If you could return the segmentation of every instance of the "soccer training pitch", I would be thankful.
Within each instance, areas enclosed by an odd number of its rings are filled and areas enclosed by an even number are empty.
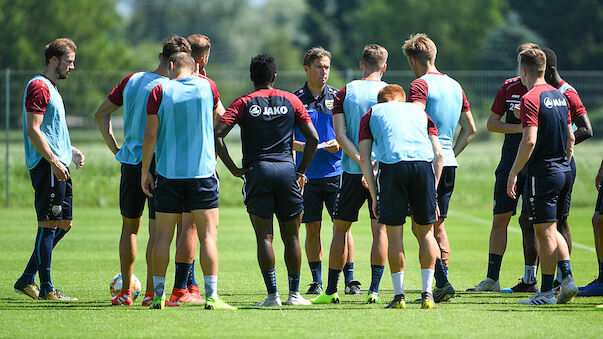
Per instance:
[[[202,306],[183,305],[159,311],[140,306],[139,298],[133,307],[115,307],[110,304],[109,281],[119,271],[118,246],[121,224],[118,207],[83,207],[77,203],[78,193],[84,193],[90,178],[85,178],[83,170],[74,174],[76,201],[73,228],[53,253],[53,284],[68,294],[79,298],[79,302],[65,303],[32,300],[14,292],[12,286],[21,273],[32,251],[35,234],[35,213],[32,206],[33,192],[26,176],[19,175],[26,202],[10,208],[0,208],[0,217],[3,233],[0,239],[0,337],[346,337],[440,336],[453,337],[601,337],[603,313],[595,310],[595,306],[603,303],[603,298],[576,298],[572,304],[534,307],[516,304],[518,300],[528,298],[528,294],[476,293],[462,292],[485,278],[491,217],[491,200],[494,170],[500,150],[500,142],[469,145],[460,158],[461,166],[457,173],[457,185],[446,224],[451,243],[450,280],[459,294],[449,302],[438,304],[437,310],[419,310],[420,304],[411,302],[420,296],[421,280],[418,259],[418,247],[410,229],[405,230],[406,271],[405,278],[406,310],[383,309],[384,305],[365,305],[366,294],[351,297],[340,292],[342,304],[267,308],[253,307],[254,303],[264,300],[265,288],[256,258],[255,238],[249,219],[241,203],[240,182],[233,179],[219,166],[224,183],[221,195],[229,201],[239,201],[239,207],[229,203],[221,208],[218,243],[220,256],[219,293],[225,301],[240,309],[236,311],[205,311]],[[577,203],[572,208],[569,221],[573,240],[572,267],[577,285],[583,285],[595,278],[597,267],[590,221],[596,197],[593,182],[600,160],[601,142],[590,142],[577,146],[578,182],[574,189]],[[367,211],[363,209],[359,221],[352,228],[356,245],[355,278],[361,282],[364,293],[370,282],[369,255],[371,240]],[[508,245],[500,276],[501,287],[512,287],[523,274],[521,235],[514,217],[509,229]],[[275,246],[277,281],[280,294],[287,295],[287,277],[280,238],[275,227]],[[144,254],[148,233],[145,225],[141,228],[134,272],[145,286],[146,268]],[[113,159],[97,144],[80,147],[85,151],[89,147],[88,171],[103,172],[94,168]],[[331,231],[330,222],[324,222],[322,234],[324,252],[323,275],[326,279]],[[394,296],[387,265],[380,287],[380,297],[386,303]],[[106,185],[112,194],[108,199],[116,199],[118,186],[113,173],[90,186]],[[302,244],[302,274],[300,290],[302,294],[311,278]],[[174,282],[173,250],[166,278],[168,290]],[[197,282],[203,282],[199,264],[195,267]],[[299,234],[302,242],[305,238],[303,225]],[[233,145],[230,153],[238,152],[237,146]]]

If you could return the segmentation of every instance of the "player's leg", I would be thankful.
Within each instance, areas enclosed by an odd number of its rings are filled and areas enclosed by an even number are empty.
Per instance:
[[[170,301],[175,301],[189,303],[204,303],[205,301],[199,294],[199,288],[196,283],[194,277],[194,262],[198,238],[197,233],[197,228],[194,222],[191,212],[186,212],[181,215],[180,221],[177,223],[176,238],[175,269],[175,275],[174,286],[170,297]],[[189,289],[189,279],[195,284],[190,286],[192,293]]]
[[[592,218],[592,223],[595,247],[598,265],[598,277],[588,284],[579,288],[578,296],[603,296],[603,250],[600,245],[603,244],[603,214],[601,213],[603,210],[603,190],[599,190],[597,201],[595,207],[595,211]]]
[[[449,241],[445,227],[445,220],[447,217],[447,213],[451,197],[454,189],[455,179],[455,172],[456,168],[448,166],[443,168],[439,183],[437,188],[438,204],[440,215],[438,219],[434,224],[434,236],[440,249],[440,257],[446,276],[448,276],[448,272],[449,262],[451,254],[451,250]]]
[[[559,208],[568,212],[563,214],[558,217],[557,228],[558,232],[563,236],[568,247],[570,255],[572,251],[572,243],[570,231],[568,221],[568,217],[571,204],[572,189],[575,181],[576,175],[576,167],[575,162],[573,157],[570,162],[571,173],[570,178],[570,185],[569,190],[564,200],[559,201]],[[561,268],[557,267],[555,283],[556,287],[560,285],[562,281],[562,275]]]
[[[289,293],[287,301],[287,305],[311,305],[310,301],[303,298],[299,293],[299,286],[301,262],[301,252],[299,242],[299,228],[301,221],[301,213],[299,215],[290,220],[286,221],[279,219],[280,234],[284,244],[285,250],[284,257],[288,272],[289,289]]]
[[[431,225],[421,225],[413,221],[413,232],[419,243],[419,259],[421,268],[422,284],[422,304],[421,308],[426,309],[435,308],[434,299],[432,292],[432,288],[435,270],[435,263],[439,253],[439,247],[433,233]]]
[[[402,224],[397,226],[386,226],[388,245],[388,259],[394,292],[394,298],[385,308],[396,308],[401,309],[406,308],[404,297],[404,280],[405,258],[403,242],[403,228]]]
[[[272,244],[274,237],[272,216],[265,218],[251,214],[249,215],[256,235],[257,253],[257,258],[267,291],[267,298],[262,302],[256,303],[256,306],[281,306],[282,304],[277,288],[275,268],[275,258]]]
[[[385,265],[387,261],[388,245],[387,240],[388,242],[386,226],[378,222],[377,219],[371,219],[371,228],[373,240],[371,250],[370,260],[371,262],[371,283],[368,292],[367,303],[381,303],[381,302],[378,296],[379,292],[379,287]]]
[[[345,293],[347,294],[358,295],[362,293],[360,289],[361,283],[354,279],[354,267],[355,245],[351,228],[347,231],[347,255],[346,262],[344,266],[343,271],[345,283]]]
[[[306,294],[320,294],[322,291],[322,262],[323,252],[320,233],[321,229],[322,211],[323,201],[326,202],[322,187],[324,183],[322,179],[310,179],[306,184],[303,194],[303,202],[304,210],[302,220],[306,227],[306,232],[305,249],[309,267],[312,275],[312,282]]]
[[[122,230],[120,238],[119,247],[120,264],[122,280],[122,288],[118,295],[112,299],[112,305],[132,305],[133,301],[131,287],[131,277],[133,273],[133,267],[137,252],[137,235],[140,227],[141,217],[135,218],[128,218],[122,215]]]
[[[161,309],[165,304],[165,278],[167,267],[169,263],[170,247],[173,238],[175,226],[180,217],[180,212],[161,212],[159,208],[156,214],[157,227],[156,238],[153,246],[152,253],[153,282],[154,286],[154,299],[151,308]]]
[[[152,264],[153,260],[153,247],[157,237],[157,224],[154,214],[153,219],[149,218],[148,225],[149,237],[146,248],[145,257],[146,257],[147,275],[145,294],[142,302],[142,306],[151,306],[153,301],[154,295],[153,272],[153,268]]]

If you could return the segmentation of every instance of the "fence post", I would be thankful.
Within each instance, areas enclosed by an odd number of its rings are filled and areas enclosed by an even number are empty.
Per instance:
[[[9,205],[9,140],[10,142],[9,133],[9,126],[10,118],[9,120],[10,112],[10,68],[6,68],[6,72],[5,76],[6,82],[5,81],[6,91],[5,93],[6,97],[5,101],[6,103],[5,127],[6,137],[6,179],[5,177],[6,183],[6,189],[5,206],[8,207]]]

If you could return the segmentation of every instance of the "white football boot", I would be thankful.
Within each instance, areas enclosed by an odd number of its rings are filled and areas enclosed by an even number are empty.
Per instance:
[[[302,297],[299,292],[289,292],[289,295],[286,304],[289,305],[310,305],[312,304],[310,300],[307,300]]]
[[[536,292],[533,296],[528,299],[524,300],[521,300],[517,303],[521,304],[528,305],[539,305],[552,304],[556,304],[556,300],[553,292],[552,290],[544,293],[540,292]]]
[[[579,291],[571,275],[569,275],[564,279],[563,279],[560,286],[560,290],[557,301],[558,304],[566,304],[572,302],[574,298],[578,293]]]
[[[262,302],[256,303],[255,306],[271,307],[276,306],[282,306],[282,304],[279,293],[277,292],[268,294],[267,295],[266,299]]]
[[[500,286],[499,281],[494,281],[494,280],[490,278],[485,278],[487,279],[481,282],[473,288],[466,289],[468,290],[466,291],[475,292],[489,291],[496,292],[500,292],[501,290]]]

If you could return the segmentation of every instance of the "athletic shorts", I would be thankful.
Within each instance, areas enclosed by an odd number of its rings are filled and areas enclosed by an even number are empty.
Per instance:
[[[567,214],[568,216],[570,210],[572,193],[573,189],[573,185],[575,181],[577,173],[576,169],[576,165],[573,156],[570,162],[571,174],[571,182],[569,190],[564,201],[564,205],[561,209],[568,211]]]
[[[243,194],[248,213],[255,216],[266,219],[271,218],[274,213],[280,221],[288,221],[293,219],[303,211],[303,200],[300,188],[297,182],[295,166],[292,162],[264,161],[258,161],[253,164],[252,168],[244,177]]]
[[[452,194],[454,189],[455,181],[455,175],[456,167],[451,166],[443,167],[441,175],[440,180],[437,187],[437,203],[439,208],[440,218],[446,218],[449,205]]]
[[[566,202],[572,182],[572,176],[571,172],[554,173],[533,175],[528,172],[523,195],[526,202],[524,205],[529,221],[534,224],[549,222],[553,222],[560,219],[563,216],[569,215],[569,207]]]
[[[304,211],[302,219],[303,223],[317,222],[322,220],[323,202],[330,216],[332,215],[340,179],[340,175],[337,176],[323,178],[309,179],[304,186],[303,199],[303,203]]]
[[[510,212],[512,211],[515,216],[519,196],[523,193],[525,182],[525,172],[518,173],[516,186],[517,198],[513,199],[507,195],[507,183],[510,169],[498,171],[495,172],[495,178],[493,212],[494,215]]]
[[[362,174],[351,174],[343,171],[340,181],[337,195],[335,201],[333,213],[333,219],[346,221],[350,222],[354,222],[358,220],[359,211],[365,201],[368,201],[368,208],[371,219],[376,219],[372,212],[372,201],[369,190],[362,185]]]
[[[121,215],[127,218],[138,218],[142,216],[144,208],[145,202],[147,202],[149,215],[149,219],[155,219],[155,209],[154,198],[148,196],[142,191],[141,184],[141,176],[142,162],[135,165],[122,163],[121,168],[120,193],[120,201],[119,199]],[[153,177],[153,180],[156,180],[155,165],[155,159],[153,158],[151,162],[150,171]]]
[[[30,170],[30,177],[35,193],[35,198],[34,203],[38,221],[55,220],[72,220],[73,192],[72,182],[70,178],[65,182],[59,181],[52,171],[50,163],[42,158],[36,166]]]
[[[381,163],[379,166],[378,185],[378,203],[379,223],[392,226],[404,225],[408,210],[407,206],[409,206],[413,212],[414,221],[420,225],[428,225],[433,223],[437,220],[436,213],[436,196],[435,177],[431,162],[419,161],[403,161],[390,165]]]
[[[155,183],[155,189],[153,193],[155,197],[155,211],[165,213],[179,213],[188,212],[193,210],[217,208],[219,196],[219,183],[215,174],[207,178],[181,179],[168,179],[158,174]]]

